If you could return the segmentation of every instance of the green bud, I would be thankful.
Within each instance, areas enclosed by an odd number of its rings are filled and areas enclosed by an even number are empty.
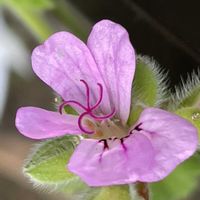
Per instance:
[[[133,83],[132,94],[132,101],[131,110],[128,122],[129,126],[136,122],[142,110],[146,107],[154,106],[159,107],[160,104],[164,101],[165,101],[167,95],[166,92],[166,76],[163,72],[159,67],[157,63],[152,59],[148,57],[144,56],[137,56],[136,65],[136,70],[134,79]]]
[[[152,199],[155,200],[179,200],[186,199],[190,193],[191,194],[197,187],[198,185],[198,179],[200,175],[200,161],[199,156],[195,155],[187,160],[176,168],[171,174],[161,181],[154,183],[150,184],[150,187],[152,195]]]
[[[176,86],[175,92],[171,97],[169,103],[168,108],[169,106],[169,110],[176,110],[185,107],[195,107],[200,109],[200,72],[196,73],[198,74],[193,73],[190,77],[189,75],[187,81],[182,81],[182,82],[181,86],[177,87]]]

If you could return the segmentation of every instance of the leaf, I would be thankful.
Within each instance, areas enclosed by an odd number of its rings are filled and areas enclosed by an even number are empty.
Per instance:
[[[197,72],[199,73],[194,73],[194,71],[190,77],[189,75],[186,81],[182,80],[182,82],[181,86],[175,88],[175,93],[172,95],[171,96],[169,103],[169,109],[172,110],[178,109],[184,107],[196,107],[200,108],[200,71]]]
[[[79,177],[73,174],[67,170],[66,165],[73,152],[75,147],[79,142],[79,138],[76,136],[65,136],[63,137],[46,141],[38,145],[34,151],[34,153],[30,157],[24,167],[24,173],[37,185],[44,186],[48,186],[55,187],[57,191],[63,192],[67,198],[71,199],[82,200],[89,200],[95,196],[98,191],[98,188],[92,188],[88,186],[82,181],[81,181]]]
[[[67,184],[64,185],[59,188],[59,191],[63,192],[67,198],[71,199],[82,200],[92,200],[98,193],[100,189],[99,187],[91,187],[87,186],[84,182],[79,179],[79,177],[76,177],[76,179],[74,179]]]
[[[158,106],[161,102],[165,100],[166,96],[166,75],[164,75],[162,71],[158,68],[158,64],[152,59],[149,58],[145,56],[137,56],[136,66],[136,70],[133,84],[132,95],[132,102],[131,111],[128,123],[130,125],[137,121],[139,115],[145,106]]]
[[[182,199],[187,197],[190,193],[194,191],[194,190],[197,186],[198,182],[198,178],[200,175],[200,161],[199,156],[195,155],[180,165],[166,178],[162,181],[156,183],[150,184],[150,186],[152,194],[152,200],[182,200]]]
[[[34,182],[42,184],[57,184],[63,182],[69,182],[73,179],[77,177],[76,176],[67,170],[66,165],[74,150],[74,146],[78,143],[79,139],[75,136],[64,136],[64,137],[46,141],[37,146],[37,147],[34,151],[34,152],[27,162],[24,167],[24,173],[28,175]]]

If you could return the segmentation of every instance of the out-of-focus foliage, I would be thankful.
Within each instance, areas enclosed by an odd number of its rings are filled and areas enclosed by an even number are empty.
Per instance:
[[[167,177],[163,180],[159,182],[151,184],[150,186],[152,193],[153,200],[181,200],[186,197],[190,195],[190,193],[194,191],[194,190],[197,186],[198,180],[199,175],[200,177],[200,159],[199,155],[197,155],[192,157],[180,165]]]
[[[15,5],[23,7],[28,9],[28,8],[32,10],[38,10],[51,9],[53,8],[55,4],[54,0],[0,0],[0,3],[5,5]]]

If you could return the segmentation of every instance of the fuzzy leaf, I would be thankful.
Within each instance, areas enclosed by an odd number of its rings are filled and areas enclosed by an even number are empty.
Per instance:
[[[27,174],[34,182],[44,184],[57,184],[63,182],[68,182],[77,177],[71,173],[66,169],[66,165],[70,157],[74,150],[74,146],[78,143],[78,137],[72,136],[64,136],[64,137],[46,141],[37,146],[36,150],[34,152],[27,163],[25,164],[24,169],[25,174]]]
[[[153,106],[157,105],[164,100],[165,96],[166,96],[165,92],[166,86],[166,77],[158,67],[158,65],[154,60],[147,57],[138,56],[137,58],[136,65],[136,70],[134,79],[133,83],[132,96],[132,102],[131,111],[128,123],[130,125],[132,124],[138,119],[139,115],[145,106]]]
[[[68,199],[85,200],[93,200],[94,197],[99,193],[100,189],[101,188],[96,187],[92,187],[94,188],[88,186],[82,181],[78,177],[72,180],[67,184],[65,184],[59,187],[59,191],[63,192]]]
[[[177,167],[174,172],[171,173],[168,177],[161,181],[156,183],[150,184],[150,186],[152,194],[152,200],[181,200],[186,197],[190,195],[190,193],[194,191],[194,190],[197,186],[198,182],[198,179],[200,175],[200,161],[199,156],[195,155]]]
[[[175,111],[176,114],[186,119],[192,123],[198,130],[199,136],[199,140],[200,138],[200,108],[190,107],[184,107],[186,108],[181,108]]]
[[[176,88],[175,93],[171,96],[171,100],[169,102],[169,109],[172,110],[173,110],[184,107],[195,107],[200,108],[200,72],[196,73],[194,73],[190,76],[188,78],[186,82],[184,81],[183,80],[181,86]]]

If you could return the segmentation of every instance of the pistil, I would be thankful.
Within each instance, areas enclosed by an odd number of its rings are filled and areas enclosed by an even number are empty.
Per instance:
[[[102,101],[103,97],[103,86],[99,83],[97,83],[97,84],[99,88],[99,98],[95,104],[96,105],[91,106],[90,103],[90,93],[89,86],[85,80],[79,80],[85,85],[86,89],[86,97],[87,107],[78,102],[73,100],[65,101],[61,104],[59,108],[59,111],[62,115],[64,107],[68,105],[74,107],[79,107],[84,111],[79,115],[78,124],[78,125],[81,131],[87,134],[93,134],[96,132],[93,130],[88,130],[84,127],[82,122],[86,115],[87,116],[88,116],[96,121],[100,121],[112,118],[115,114],[115,109],[112,110],[111,113],[110,113],[106,115],[98,116],[93,113],[93,111],[99,107]]]

